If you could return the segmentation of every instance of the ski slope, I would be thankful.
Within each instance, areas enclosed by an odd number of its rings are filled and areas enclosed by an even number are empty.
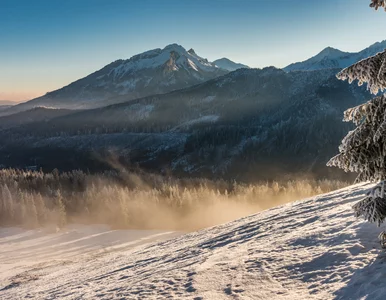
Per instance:
[[[65,233],[44,234],[1,231],[0,246],[1,275],[0,280],[0,299],[7,299],[185,299],[365,299],[386,299],[386,255],[378,244],[377,235],[383,229],[355,218],[351,208],[372,185],[361,184],[327,194],[299,201],[275,208],[225,224],[200,231],[174,237],[177,233],[149,232],[138,241],[131,237],[129,232],[81,233],[74,243],[75,230],[68,229],[69,243],[65,243]],[[6,264],[18,266],[17,270],[6,269]],[[158,238],[169,240],[148,244]],[[98,246],[106,243],[103,251]],[[41,246],[46,244],[47,251]],[[60,242],[55,242],[56,236]]]

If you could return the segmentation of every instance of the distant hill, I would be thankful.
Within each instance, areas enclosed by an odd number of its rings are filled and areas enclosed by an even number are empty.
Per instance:
[[[53,109],[41,107],[37,107],[30,110],[21,112],[6,116],[0,117],[0,129],[10,128],[16,126],[37,122],[45,122],[49,120],[60,116],[64,116],[76,112],[72,110],[62,109]]]
[[[18,103],[13,101],[7,100],[0,100],[0,106],[11,106],[16,104]]]

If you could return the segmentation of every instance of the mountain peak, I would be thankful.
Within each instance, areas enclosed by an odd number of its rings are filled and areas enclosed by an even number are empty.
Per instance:
[[[249,66],[243,64],[237,63],[234,62],[227,58],[223,57],[223,58],[215,60],[213,63],[220,68],[230,71],[234,71],[238,69],[245,68],[249,68]]]
[[[186,49],[182,46],[176,43],[172,43],[174,44],[170,44],[164,47],[163,51],[169,51],[182,52],[186,52]]]
[[[194,50],[195,49],[191,48],[188,50],[188,53],[193,55],[197,55]]]
[[[321,51],[317,56],[331,56],[340,55],[345,53],[340,50],[332,47],[327,47]]]
[[[374,55],[379,52],[383,51],[386,47],[386,41],[385,41],[375,43],[363,50],[359,52],[349,53],[351,52],[344,52],[338,49],[330,47],[325,48],[321,52],[314,56],[302,62],[294,63],[284,68],[285,71],[306,71],[322,69],[330,69],[337,68],[342,69],[351,65],[367,57]]]
[[[120,99],[125,98],[126,101],[147,96],[153,94],[159,94],[164,93],[198,84],[228,73],[227,69],[221,69],[213,63],[197,55],[193,49],[186,51],[184,47],[176,43],[166,45],[163,49],[157,48],[143,52],[125,60],[118,60],[107,65],[103,68],[56,91],[50,92],[43,96],[32,100],[26,104],[17,106],[14,110],[25,110],[35,106],[47,106],[61,108],[91,108],[98,107],[114,103],[116,97]]]
[[[215,60],[218,62],[220,61],[227,62],[233,62],[231,60],[225,57]]]
[[[369,48],[381,47],[386,48],[386,40],[382,40],[384,41],[376,42],[368,47]]]

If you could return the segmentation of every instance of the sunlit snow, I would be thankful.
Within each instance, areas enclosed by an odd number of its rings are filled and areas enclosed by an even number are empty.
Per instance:
[[[361,184],[338,191],[278,207],[232,222],[150,245],[142,245],[157,238],[164,238],[173,233],[145,233],[89,228],[89,232],[75,228],[70,228],[63,232],[47,234],[41,231],[25,231],[13,229],[3,229],[0,233],[0,249],[1,269],[0,294],[2,299],[34,298],[39,299],[162,299],[166,298],[183,299],[384,299],[386,268],[384,251],[378,246],[377,235],[380,229],[373,225],[357,219],[353,216],[352,205],[358,201],[372,185]]]

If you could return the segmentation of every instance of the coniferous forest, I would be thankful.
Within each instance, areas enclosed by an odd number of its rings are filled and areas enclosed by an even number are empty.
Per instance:
[[[47,227],[53,230],[60,229],[68,223],[99,224],[107,224],[116,228],[169,229],[189,230],[201,228],[236,218],[248,213],[253,213],[275,205],[306,197],[331,191],[346,186],[347,182],[327,180],[292,180],[281,182],[263,182],[252,184],[240,184],[233,181],[198,179],[175,179],[153,174],[119,172],[108,172],[96,174],[87,174],[81,171],[44,173],[40,171],[27,171],[11,169],[0,170],[0,214],[1,226],[21,226],[26,228]]]

